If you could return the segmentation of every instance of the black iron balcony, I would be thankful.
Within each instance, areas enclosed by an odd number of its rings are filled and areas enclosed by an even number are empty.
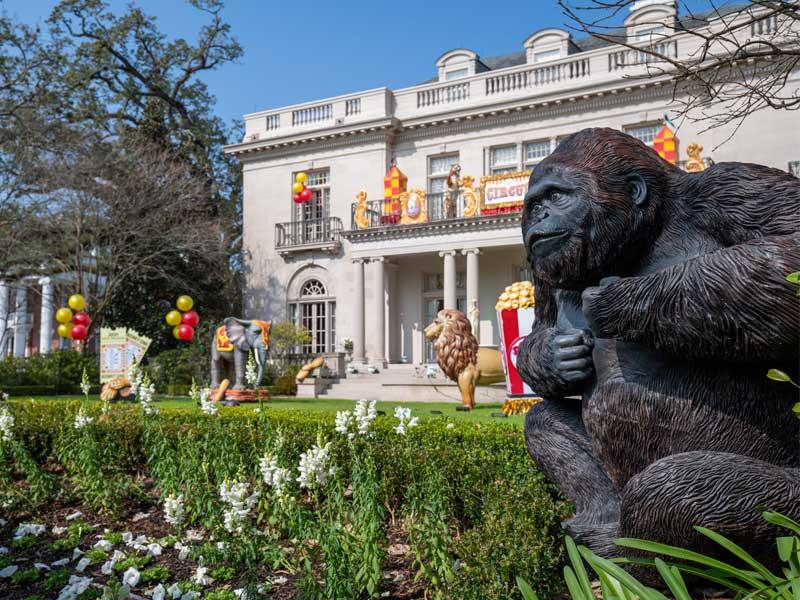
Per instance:
[[[275,246],[281,255],[308,250],[321,250],[333,253],[337,252],[340,246],[340,234],[343,228],[341,219],[337,217],[329,217],[327,218],[295,221],[276,224],[275,237]]]
[[[366,201],[367,208],[365,214],[367,226],[359,225],[356,219],[356,211],[358,203],[351,203],[351,230],[363,229],[395,224],[400,221],[400,215],[384,214],[384,200],[379,200]],[[457,197],[455,214],[448,218],[445,213],[445,196],[443,192],[426,194],[425,199],[426,218],[424,222],[433,222],[457,219],[471,218],[465,216],[466,202],[461,194]],[[474,211],[473,217],[478,215],[478,211]]]

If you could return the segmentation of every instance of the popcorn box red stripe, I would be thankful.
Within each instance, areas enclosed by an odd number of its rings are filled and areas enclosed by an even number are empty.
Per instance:
[[[535,308],[525,308],[521,309],[504,309],[498,311],[498,320],[500,327],[501,354],[506,376],[506,386],[509,397],[524,397],[537,395],[521,378],[517,370],[516,365],[520,344],[530,332],[535,316]]]

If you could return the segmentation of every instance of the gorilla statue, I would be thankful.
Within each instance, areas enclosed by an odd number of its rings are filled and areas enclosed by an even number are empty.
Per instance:
[[[720,163],[701,173],[686,173],[661,159],[651,148],[623,133],[608,129],[586,129],[569,137],[533,170],[525,200],[522,233],[535,287],[535,324],[520,348],[517,366],[524,380],[545,399],[527,414],[525,428],[527,449],[545,474],[576,506],[576,515],[564,525],[576,541],[607,557],[621,554],[612,541],[618,537],[638,537],[714,554],[716,546],[692,528],[698,524],[722,533],[768,561],[773,554],[776,530],[761,518],[758,506],[800,518],[800,421],[791,411],[799,396],[792,386],[765,378],[769,367],[797,375],[800,352],[800,302],[785,275],[800,268],[800,180],[777,169],[745,163]]]

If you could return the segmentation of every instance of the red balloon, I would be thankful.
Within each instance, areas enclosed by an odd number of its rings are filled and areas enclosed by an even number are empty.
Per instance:
[[[77,324],[72,327],[70,333],[70,337],[74,340],[82,340],[86,339],[88,332],[87,327],[81,324]]]
[[[308,188],[304,188],[298,195],[300,198],[302,202],[307,202],[311,200],[312,198],[312,192]]]
[[[293,199],[294,202],[298,204],[302,203],[303,201],[299,192],[298,194],[294,194]]]
[[[81,325],[88,328],[91,322],[90,318],[87,313],[82,311],[74,313],[73,320],[74,325]]]
[[[178,338],[183,341],[189,341],[193,338],[194,334],[194,328],[188,325],[184,324],[178,327]]]
[[[182,324],[187,325],[194,328],[199,324],[200,318],[198,313],[193,310],[182,313]]]

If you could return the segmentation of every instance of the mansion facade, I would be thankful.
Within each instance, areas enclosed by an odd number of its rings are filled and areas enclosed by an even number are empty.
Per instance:
[[[486,182],[523,177],[567,136],[587,127],[611,127],[651,144],[675,109],[669,76],[652,70],[650,55],[594,39],[573,39],[569,32],[551,28],[533,33],[516,53],[484,60],[468,48],[449,51],[437,60],[434,80],[403,89],[380,88],[246,115],[244,140],[225,149],[242,161],[244,188],[244,242],[247,254],[246,317],[271,320],[291,320],[310,329],[312,339],[302,350],[310,355],[343,350],[345,338],[353,340],[354,360],[381,366],[391,362],[422,364],[436,361],[422,331],[441,308],[458,308],[474,316],[481,346],[497,346],[500,340],[494,303],[507,285],[528,277],[520,230],[520,206],[487,211]],[[800,170],[800,112],[762,110],[747,118],[727,143],[736,125],[707,131],[690,120],[675,123],[679,166],[686,162],[689,143],[702,144],[704,162],[737,161],[759,163],[796,173]],[[696,38],[686,31],[702,21],[696,14],[690,20],[677,14],[675,1],[638,1],[624,23],[628,41],[645,46],[658,43],[660,51],[680,59],[696,50]],[[388,212],[384,201],[384,178],[393,165],[402,172],[416,202],[421,202],[425,219]],[[459,190],[454,213],[446,207],[447,177],[455,164],[474,181],[474,188]],[[291,188],[297,173],[306,172],[312,201],[294,204]],[[751,32],[754,37],[774,32],[775,23],[761,22]],[[793,85],[800,88],[800,73],[794,74]],[[715,26],[712,19],[701,26]]]

